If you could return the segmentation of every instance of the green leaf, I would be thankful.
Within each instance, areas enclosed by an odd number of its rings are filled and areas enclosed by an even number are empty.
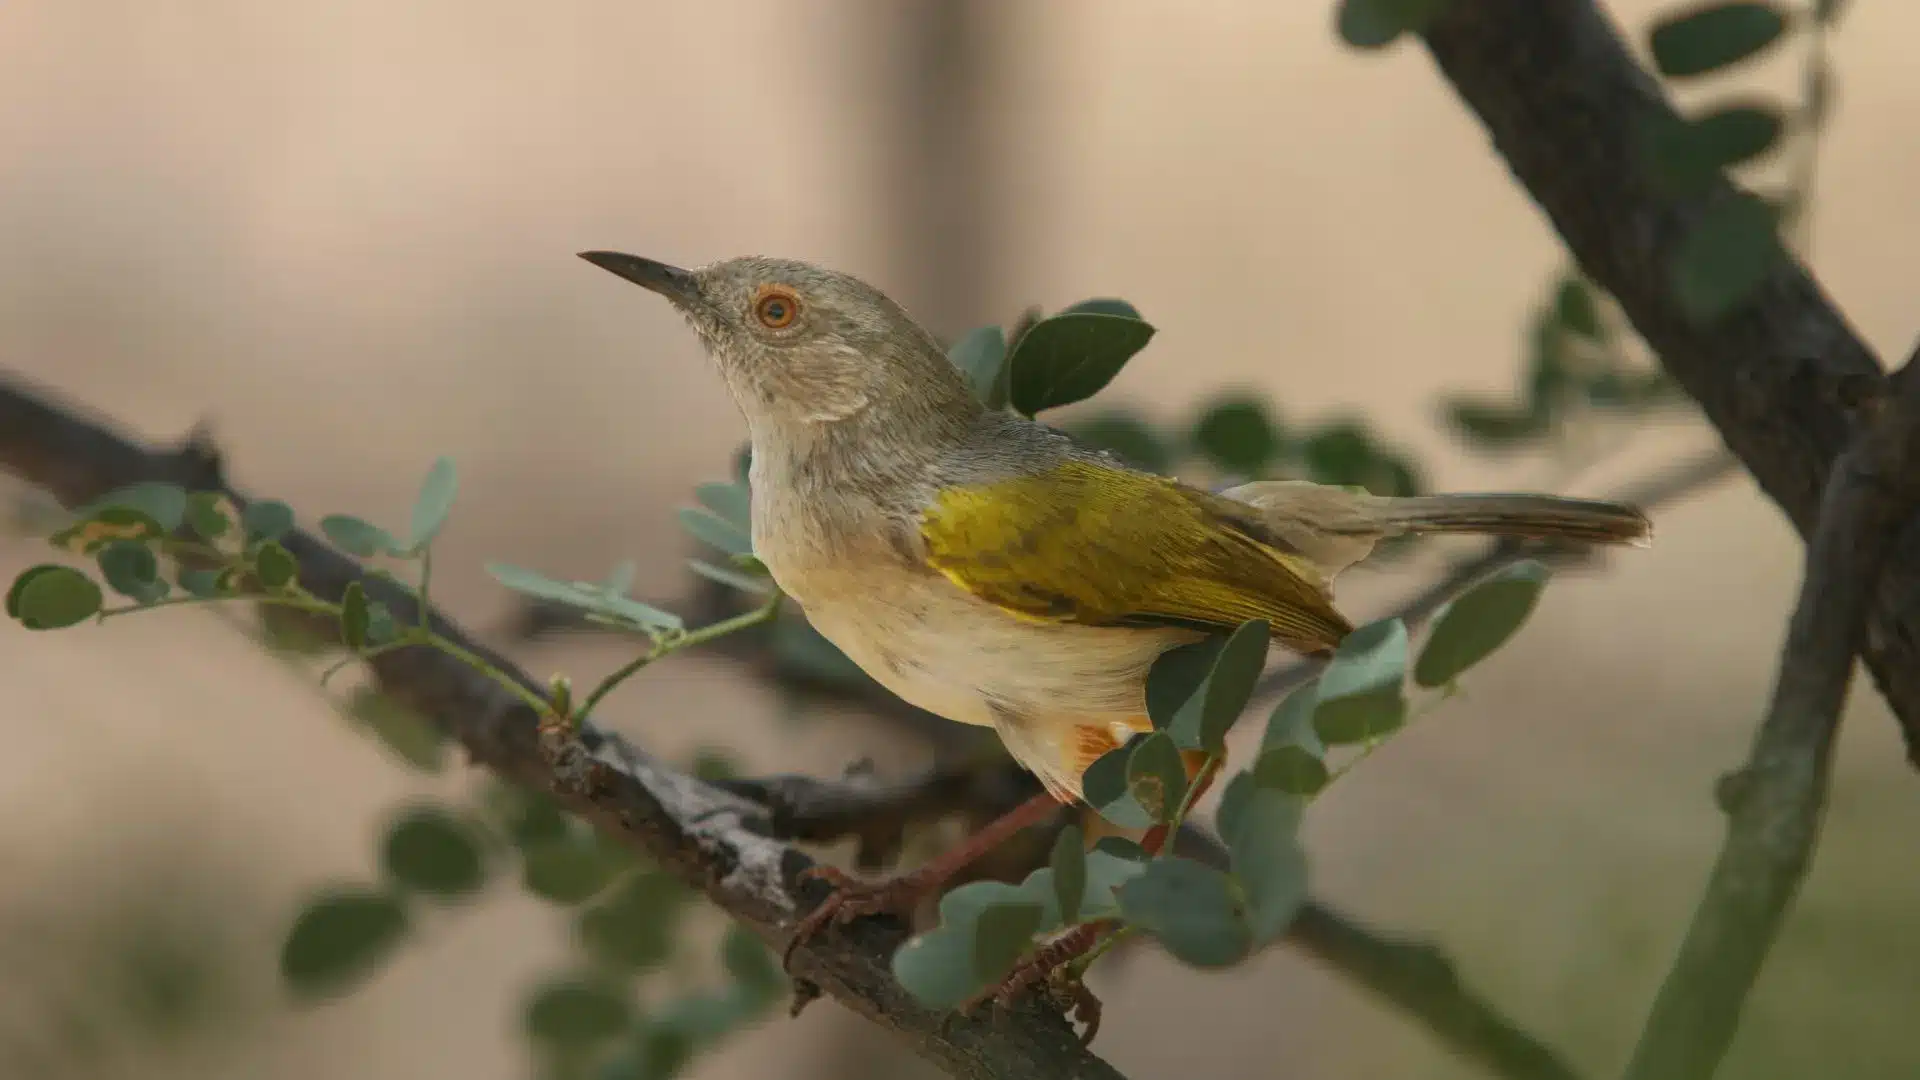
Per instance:
[[[49,537],[51,546],[78,554],[94,555],[107,544],[119,540],[144,541],[167,536],[167,530],[143,510],[121,506],[103,506],[76,518],[72,524]]]
[[[1215,634],[1200,641],[1178,646],[1162,653],[1149,668],[1146,686],[1146,696],[1149,718],[1156,730],[1172,733],[1177,730],[1189,733],[1189,745],[1199,745],[1196,740],[1208,677],[1226,642],[1226,636]]]
[[[1775,211],[1761,200],[1743,192],[1710,206],[1676,247],[1671,268],[1676,299],[1689,316],[1701,324],[1710,323],[1741,305],[1768,279],[1780,263],[1782,249],[1776,227]]]
[[[952,928],[944,923],[932,931],[912,938],[895,951],[891,964],[896,979],[923,1005],[931,1009],[952,1009],[985,988],[985,981],[976,976],[975,954],[972,924]]]
[[[1205,410],[1196,425],[1193,435],[1194,444],[1215,466],[1231,474],[1252,478],[1264,475],[1277,459],[1283,446],[1282,434],[1263,401],[1249,397],[1234,397],[1215,402]]]
[[[1664,371],[1654,369],[1642,371],[1610,370],[1595,372],[1581,387],[1589,403],[1598,408],[1640,408],[1677,399],[1682,396],[1677,385]]]
[[[1214,661],[1203,688],[1203,701],[1198,720],[1197,745],[1211,754],[1224,754],[1226,736],[1244,711],[1255,689],[1266,660],[1270,641],[1270,626],[1265,619],[1254,619],[1243,623],[1228,637]]]
[[[1129,789],[1128,768],[1131,754],[1142,739],[1136,739],[1103,755],[1088,767],[1083,776],[1082,785],[1085,800],[1113,825],[1126,829],[1146,828],[1155,823],[1155,819],[1134,798]]]
[[[200,537],[209,541],[217,540],[233,528],[233,523],[227,515],[223,506],[225,500],[219,493],[202,491],[188,494],[183,516],[186,524]]]
[[[1119,854],[1119,844],[1132,842],[1120,837],[1106,837],[1086,857],[1086,884],[1077,917],[1082,922],[1100,918],[1112,917],[1119,914],[1116,891],[1127,882],[1143,873],[1151,860],[1137,844],[1133,844],[1131,853]],[[1057,876],[1050,884],[1057,888]]]
[[[1090,860],[1097,856],[1104,855],[1117,859],[1144,863],[1152,857],[1135,841],[1124,836],[1111,835],[1100,838],[1094,845],[1093,851],[1089,856]]]
[[[294,582],[298,571],[298,566],[293,556],[277,542],[269,540],[261,544],[255,555],[255,572],[262,586],[269,591],[277,591],[288,587]]]
[[[1148,864],[1144,872],[1118,889],[1119,904],[1127,920],[1151,932],[1173,956],[1187,964],[1202,968],[1227,967],[1245,958],[1252,945],[1252,932],[1226,875],[1212,868],[1182,857],[1162,857]]]
[[[1778,40],[1789,24],[1785,12],[1774,4],[1737,0],[1730,2],[1697,3],[1664,15],[1654,23],[1649,34],[1650,49],[1659,72],[1670,78],[1694,77],[1717,71],[1758,55]]]
[[[1318,702],[1318,685],[1310,684],[1292,691],[1270,713],[1260,752],[1250,772],[1258,785],[1300,796],[1311,796],[1323,788],[1331,778],[1324,760],[1325,749],[1313,727],[1313,714]]]
[[[697,539],[729,555],[751,554],[752,550],[751,535],[744,529],[728,522],[713,513],[695,508],[679,508],[678,513],[683,528]]]
[[[706,482],[696,486],[695,493],[696,499],[705,507],[723,520],[745,531],[750,530],[751,516],[751,496],[749,487],[743,483]]]
[[[441,530],[452,508],[458,489],[457,471],[453,461],[445,456],[439,456],[433,463],[417,496],[412,512],[410,550],[416,553],[428,546]]]
[[[772,591],[773,585],[769,578],[729,568],[717,566],[698,559],[689,559],[689,567],[700,576],[735,589],[749,593],[766,594]]]
[[[366,647],[369,621],[368,604],[363,584],[357,580],[348,583],[343,594],[340,617],[342,641],[349,649],[357,652]]]
[[[163,533],[172,533],[184,523],[188,504],[188,493],[179,485],[160,482],[140,482],[117,489],[87,504],[75,512],[75,518],[80,521],[97,519],[100,511],[110,508],[118,508],[135,511],[155,523]]]
[[[339,994],[375,971],[392,953],[409,928],[406,913],[396,898],[385,893],[362,889],[333,889],[311,900],[297,917],[282,948],[279,967],[283,978],[297,995],[308,999]]]
[[[6,601],[6,612],[29,630],[53,630],[74,626],[95,616],[101,609],[104,597],[101,588],[88,576],[70,567],[56,564],[41,564],[23,571],[10,586]]]
[[[524,1028],[529,1037],[538,1042],[554,1044],[594,1044],[611,1039],[625,1031],[632,1017],[631,1005],[625,996],[614,988],[584,977],[567,977],[547,982],[537,988],[529,998],[524,1017]]]
[[[445,734],[422,714],[374,688],[365,686],[354,689],[343,710],[360,726],[376,737],[393,754],[406,764],[428,773],[438,772],[444,765]]]
[[[1468,441],[1486,448],[1508,447],[1537,438],[1548,430],[1546,419],[1531,409],[1466,397],[1451,397],[1443,406],[1446,423]]]
[[[252,502],[245,507],[241,515],[241,524],[250,541],[274,541],[292,531],[295,525],[295,518],[292,510],[286,503],[279,500],[267,499]]]
[[[1028,901],[989,904],[979,912],[974,922],[974,963],[976,976],[983,982],[990,983],[1003,979],[1018,959],[1026,952],[1041,924],[1043,913],[1040,903]]]
[[[1080,443],[1090,448],[1109,452],[1136,468],[1164,475],[1173,466],[1174,453],[1148,423],[1128,413],[1115,411],[1101,414],[1067,426],[1063,430]]]
[[[390,825],[383,842],[382,867],[392,880],[414,891],[442,898],[462,896],[477,891],[486,881],[486,869],[480,847],[471,829],[450,813],[437,807],[421,806],[405,809]]]
[[[603,585],[594,583],[557,581],[536,572],[501,563],[488,563],[485,568],[498,582],[513,590],[538,598],[599,613],[613,619],[645,629],[681,629],[685,624],[678,616],[630,599],[609,593]]]
[[[1140,312],[1129,302],[1116,298],[1091,298],[1068,305],[1060,314],[1088,313],[1118,316],[1136,320],[1142,320]]]
[[[1529,559],[1502,569],[1449,602],[1436,616],[1412,672],[1416,684],[1430,688],[1446,686],[1508,642],[1531,615],[1550,574],[1546,566]]]
[[[575,936],[595,960],[618,971],[633,973],[654,970],[671,957],[689,897],[688,890],[664,870],[646,868],[629,876],[603,900],[582,911],[575,924]]]
[[[1400,494],[1402,487],[1411,482],[1410,471],[1404,464],[1395,461],[1377,445],[1363,424],[1355,420],[1344,419],[1327,423],[1303,439],[1299,447],[1300,456],[1309,474],[1307,478],[1319,483],[1346,486],[1361,486],[1378,495]]]
[[[550,795],[531,791],[509,783],[495,783],[486,787],[487,799],[493,815],[512,841],[525,851],[567,838],[570,829],[569,820],[556,801]]]
[[[1010,402],[1017,411],[1026,416],[1086,399],[1101,391],[1151,339],[1155,329],[1143,321],[1118,315],[1072,312],[1042,319],[1016,343],[1008,360]]]
[[[558,840],[527,847],[523,855],[522,880],[527,890],[548,901],[567,906],[573,906],[592,898],[605,889],[619,868],[606,850],[588,838],[576,836],[570,833]]]
[[[158,560],[152,548],[145,543],[129,541],[116,541],[102,548],[96,559],[103,578],[114,591],[144,603],[151,603],[164,597],[169,588],[159,577]]]
[[[1300,815],[1297,801],[1278,791],[1256,785],[1237,811],[1234,834],[1223,836],[1230,850],[1234,877],[1239,881],[1246,898],[1246,918],[1255,942],[1263,944],[1277,938],[1292,921],[1305,899],[1307,871],[1306,858],[1296,838]]]
[[[1421,32],[1449,0],[1341,0],[1336,19],[1339,36],[1350,46],[1361,49],[1378,49],[1394,42],[1403,34]]]
[[[966,377],[977,399],[990,408],[997,409],[1005,405],[1006,382],[1002,379],[1007,351],[1007,344],[1003,327],[995,325],[976,328],[960,338],[948,352],[949,359]]]
[[[390,610],[382,602],[369,600],[367,607],[367,623],[366,640],[368,645],[376,647],[390,643],[398,637],[399,629]]]
[[[1785,118],[1771,105],[1757,102],[1725,105],[1694,120],[1656,114],[1643,122],[1642,147],[1649,179],[1664,192],[1677,195],[1699,194],[1709,188],[1725,169],[1756,160],[1778,147],[1785,130]]]
[[[1365,742],[1397,729],[1405,720],[1404,678],[1408,639],[1405,624],[1396,617],[1369,624],[1353,631],[1342,643],[1321,676],[1313,723],[1317,735],[1330,746]]]
[[[1086,893],[1088,870],[1084,836],[1078,825],[1069,825],[1058,834],[1049,860],[1060,920],[1064,923],[1076,923]]]
[[[732,922],[723,935],[721,950],[722,964],[737,986],[747,993],[751,1002],[758,1005],[776,1000],[786,993],[788,981],[767,945],[739,922]]]
[[[183,590],[194,596],[205,598],[217,597],[230,591],[231,574],[220,570],[193,568],[182,568],[178,575],[178,583]]]
[[[1187,787],[1186,771],[1179,749],[1167,733],[1156,731],[1140,741],[1127,760],[1127,784],[1129,793],[1155,822],[1168,821],[1178,807]]]
[[[1601,321],[1594,289],[1586,280],[1576,274],[1571,274],[1562,278],[1556,290],[1553,309],[1556,322],[1567,332],[1593,341],[1605,338],[1605,330]]]
[[[369,558],[382,554],[398,554],[404,551],[404,546],[386,530],[354,516],[342,514],[329,514],[320,519],[319,525],[323,533],[334,545],[351,554],[361,558]]]

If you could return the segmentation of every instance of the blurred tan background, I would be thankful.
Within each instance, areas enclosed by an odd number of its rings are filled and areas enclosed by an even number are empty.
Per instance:
[[[0,360],[158,440],[210,419],[243,488],[283,496],[301,510],[397,519],[435,453],[456,458],[464,487],[438,563],[438,596],[475,630],[500,627],[511,603],[480,569],[491,558],[581,577],[636,557],[647,596],[684,589],[674,508],[697,481],[720,477],[743,432],[722,389],[666,306],[572,257],[605,246],[690,264],[750,251],[811,258],[870,277],[945,332],[1099,294],[1134,300],[1161,335],[1104,397],[1170,420],[1229,384],[1267,392],[1293,420],[1364,410],[1385,437],[1421,454],[1436,487],[1549,482],[1554,462],[1466,455],[1434,420],[1438,393],[1512,387],[1525,315],[1562,259],[1556,241],[1419,50],[1360,56],[1336,44],[1328,0],[978,2],[943,29],[917,0],[504,2],[20,0],[0,7]],[[220,896],[230,911],[205,931],[233,945],[240,1035],[108,1052],[83,1075],[487,1080],[527,1075],[517,995],[559,955],[560,919],[509,898],[440,920],[366,991],[316,1011],[279,1004],[272,951],[300,896],[322,881],[371,873],[375,824],[418,783],[218,614],[179,611],[42,637],[0,626],[9,751],[0,764],[0,1075],[46,1076],[92,916],[122,889]],[[1558,582],[1523,638],[1320,803],[1308,826],[1318,892],[1359,917],[1443,943],[1469,983],[1596,1076],[1622,1065],[1721,835],[1710,784],[1746,752],[1797,579],[1798,543],[1744,477],[1661,515],[1657,545]],[[1723,1077],[1882,1077],[1920,1072],[1920,872],[1913,859],[1920,795],[1881,706],[1864,682],[1846,730],[1827,844]],[[1099,1049],[1133,1077],[1472,1077],[1414,1025],[1283,949],[1232,975],[1199,976],[1149,954],[1095,979],[1109,1006]],[[1860,3],[1835,40],[1840,110],[1822,154],[1812,260],[1822,280],[1877,349],[1903,353],[1916,330],[1920,74],[1909,64],[1920,8]],[[905,767],[845,723],[780,724],[770,695],[719,662],[689,654],[616,697],[612,718],[663,750],[725,736],[752,767],[832,772],[865,751]],[[693,1068],[704,1079],[918,1068],[860,1022],[823,1003],[796,1021],[776,1020]],[[1579,486],[1597,492],[1714,439],[1685,413]],[[624,657],[617,645],[573,643],[520,650],[534,670],[598,674]],[[956,54],[990,72],[939,125],[916,102]],[[1420,584],[1406,566],[1358,576],[1347,591],[1363,614]],[[1783,52],[1743,80],[1790,91],[1798,58]],[[8,578],[41,549],[6,539],[0,565]],[[1664,2],[1607,5],[1634,32]]]

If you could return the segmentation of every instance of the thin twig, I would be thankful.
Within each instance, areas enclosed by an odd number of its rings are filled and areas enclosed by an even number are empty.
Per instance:
[[[1884,566],[1920,501],[1920,352],[1889,382],[1889,395],[1851,448],[1837,460],[1825,491],[1820,521],[1807,551],[1801,591],[1786,636],[1771,703],[1737,783],[1729,786],[1729,833],[1680,952],[1655,1003],[1627,1074],[1630,1080],[1703,1080],[1714,1072],[1734,1036],[1740,1011],[1812,859],[1829,784],[1832,751],[1856,656],[1865,643],[1867,616]]]

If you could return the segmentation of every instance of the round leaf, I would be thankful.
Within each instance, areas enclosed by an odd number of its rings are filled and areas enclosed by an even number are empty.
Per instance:
[[[1040,321],[1018,340],[1008,360],[1010,401],[1017,411],[1026,416],[1086,399],[1101,391],[1152,338],[1155,328],[1138,319],[1083,311],[1060,314]]]
[[[368,640],[369,609],[364,587],[360,581],[351,581],[345,588],[341,604],[341,630],[343,643],[350,649],[357,651],[365,648]]]
[[[570,831],[559,839],[527,848],[523,856],[522,881],[527,890],[551,902],[569,906],[581,903],[595,896],[607,886],[618,868],[607,852],[587,838],[575,835]]]
[[[986,983],[976,975],[974,942],[971,923],[951,927],[944,923],[934,930],[910,939],[894,953],[891,964],[895,977],[922,1004],[931,1009],[952,1009],[985,988]]]
[[[1139,742],[1128,758],[1127,769],[1127,788],[1136,801],[1154,821],[1167,821],[1173,815],[1186,791],[1187,781],[1185,766],[1179,749],[1165,732],[1154,732]]]
[[[352,555],[362,558],[370,558],[376,555],[393,553],[402,546],[386,530],[351,515],[331,514],[321,518],[319,525],[323,533],[333,544]]]
[[[1282,745],[1263,750],[1252,769],[1256,784],[1292,795],[1311,796],[1323,789],[1330,780],[1330,773],[1322,758],[1299,745]]]
[[[1741,305],[1760,287],[1780,264],[1782,253],[1774,208],[1757,198],[1742,192],[1712,204],[1683,237],[1674,252],[1671,270],[1675,297],[1689,317],[1701,324],[1710,323]]]
[[[1070,436],[1089,448],[1109,452],[1132,466],[1151,472],[1166,473],[1173,464],[1173,453],[1151,426],[1138,417],[1120,412],[1109,412],[1079,421],[1064,428]]]
[[[526,1033],[536,1041],[554,1044],[590,1044],[610,1039],[624,1032],[632,1017],[632,1009],[626,997],[611,987],[587,979],[575,977],[551,981],[540,987],[529,997],[524,1022]]]
[[[95,500],[75,513],[79,520],[95,519],[102,509],[117,508],[135,511],[155,523],[161,532],[170,533],[178,529],[184,522],[189,500],[187,492],[178,485],[160,482],[142,482],[120,488]]]
[[[198,536],[210,541],[218,539],[233,529],[233,523],[227,515],[225,497],[215,492],[195,492],[188,495],[184,513],[185,522]]]
[[[101,610],[103,597],[101,588],[88,576],[70,567],[54,564],[33,566],[20,574],[9,589],[6,601],[6,612],[29,630],[50,630],[66,628],[90,619]]]
[[[1336,18],[1338,34],[1348,45],[1361,49],[1377,49],[1392,43],[1405,33],[1419,33],[1445,0],[1341,0]]]
[[[998,408],[1004,405],[1005,384],[1002,376],[1007,348],[1004,330],[998,325],[975,328],[960,338],[948,352],[949,359],[966,377],[977,399],[990,408]]]
[[[1072,923],[1078,920],[1087,884],[1087,860],[1084,835],[1078,825],[1069,825],[1057,835],[1049,863],[1060,919],[1064,923]]]
[[[729,925],[723,937],[721,948],[722,965],[735,982],[756,1004],[772,1001],[784,994],[789,984],[768,946],[742,924],[736,922]]]
[[[1001,980],[1031,945],[1033,936],[1040,928],[1043,916],[1042,905],[1031,901],[994,903],[982,909],[974,921],[974,974],[984,984]]]
[[[1255,941],[1263,944],[1276,938],[1291,922],[1305,899],[1307,869],[1305,856],[1298,843],[1299,803],[1278,791],[1256,785],[1237,811],[1234,833],[1225,837],[1231,854],[1233,873],[1246,897],[1246,918]]]
[[[439,456],[435,461],[424,480],[413,508],[411,524],[411,548],[416,551],[430,544],[443,526],[450,512],[457,493],[458,483],[456,467],[449,457]]]
[[[1127,920],[1153,933],[1173,956],[1190,965],[1203,968],[1227,967],[1245,958],[1252,945],[1252,932],[1226,876],[1217,870],[1182,857],[1163,857],[1150,862],[1143,873],[1122,885],[1118,891],[1119,904]]]
[[[1716,71],[1759,54],[1779,39],[1789,23],[1785,12],[1774,4],[1744,0],[1693,4],[1660,18],[1650,29],[1649,44],[1657,67],[1662,74],[1672,78],[1697,76]]]
[[[1315,732],[1328,745],[1340,745],[1367,741],[1397,729],[1404,722],[1406,704],[1403,691],[1408,636],[1403,622],[1397,618],[1378,621],[1355,630],[1343,641],[1320,678],[1314,717]]]
[[[295,523],[294,513],[287,504],[279,500],[267,499],[249,503],[242,512],[241,523],[250,540],[275,540],[293,530]]]
[[[1136,800],[1129,791],[1128,767],[1131,754],[1140,741],[1136,739],[1101,756],[1087,768],[1082,779],[1084,797],[1109,823],[1124,829],[1147,828],[1156,822]]]
[[[277,542],[269,540],[262,544],[255,555],[255,571],[262,586],[269,590],[279,590],[290,586],[297,576],[298,566],[292,555]]]
[[[1135,306],[1124,300],[1117,298],[1091,298],[1066,306],[1061,313],[1065,314],[1082,312],[1120,316],[1138,320],[1143,317]]]
[[[102,548],[96,559],[103,577],[109,586],[122,595],[144,602],[150,602],[162,598],[166,592],[166,585],[160,581],[158,560],[152,548],[144,543],[129,541],[115,541]]]
[[[397,900],[389,895],[364,889],[334,890],[316,898],[298,915],[280,953],[281,975],[295,992],[305,997],[330,996],[344,990],[371,973],[389,957],[409,927],[406,914]]]
[[[1232,398],[1215,403],[1204,412],[1196,426],[1193,436],[1195,445],[1214,465],[1227,472],[1247,477],[1258,477],[1269,469],[1282,449],[1281,435],[1264,402],[1253,398]]]
[[[1437,616],[1413,669],[1414,682],[1428,688],[1445,686],[1508,642],[1532,613],[1550,573],[1545,566],[1530,560],[1511,565],[1453,599]]]
[[[406,811],[391,825],[384,840],[382,855],[383,868],[392,879],[416,891],[438,897],[457,897],[477,891],[485,882],[486,867],[477,841],[469,828],[448,812],[434,807],[420,807]]]
[[[581,913],[575,927],[576,936],[594,959],[615,969],[630,972],[648,971],[666,962],[672,953],[688,898],[687,889],[662,870],[644,869],[627,877],[609,896]]]

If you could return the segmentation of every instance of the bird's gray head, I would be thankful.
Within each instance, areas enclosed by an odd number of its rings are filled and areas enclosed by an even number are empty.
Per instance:
[[[892,427],[938,427],[964,420],[979,408],[966,383],[933,338],[898,305],[879,290],[851,276],[794,260],[754,257],[735,258],[688,270],[633,255],[599,251],[580,254],[589,262],[665,297],[692,324],[756,433],[773,426],[795,432],[865,417]]]

